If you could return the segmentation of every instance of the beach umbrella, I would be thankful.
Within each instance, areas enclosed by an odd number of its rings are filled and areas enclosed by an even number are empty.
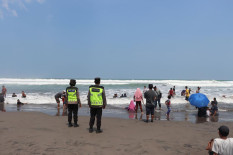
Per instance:
[[[209,100],[206,96],[207,95],[205,95],[201,93],[195,93],[197,94],[192,94],[189,98],[189,100],[190,104],[194,106],[199,108],[203,107],[207,107],[207,105],[208,105],[210,101]]]

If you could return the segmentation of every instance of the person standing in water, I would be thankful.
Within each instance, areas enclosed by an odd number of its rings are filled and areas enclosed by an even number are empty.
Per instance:
[[[218,108],[216,102],[212,101],[211,102],[211,107],[210,112],[211,116],[217,116],[218,114]]]
[[[174,93],[172,88],[171,87],[168,93],[168,97],[169,96],[173,97]]]
[[[71,126],[78,127],[79,127],[78,122],[77,124],[78,120],[78,104],[81,108],[81,103],[79,95],[79,92],[77,87],[75,87],[76,83],[76,80],[72,79],[70,81],[70,87],[67,87],[66,90],[66,102],[68,105],[68,127],[73,127]],[[73,112],[74,126],[72,123],[72,114]]]
[[[167,111],[168,110],[166,114],[167,118],[168,119],[169,119],[171,108],[171,100],[170,102],[171,96],[169,94],[168,99],[165,103],[167,107]]]
[[[185,100],[188,101],[190,93],[189,94],[189,90],[187,86],[185,86]]]
[[[196,93],[200,93],[200,89],[202,88],[198,87],[197,88]]]
[[[2,86],[2,93],[5,98],[6,98],[7,88],[6,90],[5,86]]]
[[[89,124],[90,128],[89,129],[89,133],[91,133],[95,130],[93,130],[93,126],[95,121],[95,117],[97,117],[97,128],[96,133],[102,133],[103,131],[101,129],[101,123],[102,113],[102,109],[106,109],[105,108],[107,104],[106,100],[105,91],[103,86],[100,86],[100,81],[102,80],[98,77],[96,77],[94,83],[95,81],[95,85],[91,85],[89,88],[88,95],[88,104],[90,108],[90,120]]]
[[[160,103],[162,96],[162,94],[160,90],[155,86],[154,85],[154,90],[156,94],[155,106],[155,110],[157,107],[157,103],[159,106],[159,110],[161,110],[161,101]]]
[[[153,86],[153,84],[149,84],[149,90],[145,92],[144,96],[146,99],[146,121],[148,124],[149,120],[149,115],[151,115],[151,122],[153,122],[154,116],[154,102],[156,99],[156,95],[154,91],[152,90]]]
[[[5,112],[6,112],[4,102],[5,101],[4,96],[1,92],[0,94],[0,111]]]
[[[143,95],[144,95],[147,90],[146,86],[144,86]]]
[[[177,95],[176,94],[175,90],[175,86],[173,86],[173,96]]]
[[[218,103],[215,97],[214,97],[212,102],[216,105],[218,105]]]
[[[142,114],[143,114],[142,103],[144,104],[143,98],[140,88],[137,88],[137,89],[134,95],[134,101],[136,101],[136,107],[135,111],[137,114],[138,107],[139,105]]]

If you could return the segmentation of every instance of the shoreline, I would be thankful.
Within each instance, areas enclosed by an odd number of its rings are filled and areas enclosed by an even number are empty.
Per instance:
[[[233,122],[233,117],[232,119],[233,111],[221,111],[219,112],[219,116],[213,117],[199,118],[195,115],[197,115],[197,110],[187,110],[189,109],[182,111],[172,111],[169,120],[166,119],[166,109],[163,108],[162,110],[156,110],[155,113],[155,117],[156,121],[183,121],[195,123],[216,122]],[[17,111],[24,112],[41,112],[51,116],[58,116],[62,117],[67,115],[67,112],[63,114],[63,110],[62,107],[59,109],[56,108],[56,104],[40,104],[42,105],[36,104],[29,104],[23,105],[19,110],[16,105],[9,104],[5,104],[6,113],[7,112],[13,112]],[[115,107],[117,106],[108,105],[103,111],[103,117],[114,118],[126,119],[126,120],[130,119],[143,120],[146,118],[145,111],[145,107],[143,107],[143,111],[144,113],[142,116],[141,113],[139,109],[137,115],[133,112],[129,112],[123,108],[124,107],[128,106],[126,105],[122,105],[122,107]],[[82,108],[79,108],[78,115],[81,116],[88,116],[90,115],[89,111],[89,107],[86,105],[82,105]]]
[[[233,122],[217,123],[208,122],[199,124],[183,121],[156,121],[153,123],[147,123],[137,120],[129,120],[117,118],[102,117],[102,128],[104,132],[100,134],[92,133],[88,133],[88,128],[89,116],[79,116],[79,122],[80,127],[76,128],[67,128],[67,117],[56,117],[47,115],[41,112],[1,112],[0,115],[0,149],[2,154],[82,154],[161,154],[165,155],[176,154],[207,154],[205,148],[209,140],[212,138],[218,137],[217,130],[219,126],[223,124],[231,128],[233,127]],[[232,131],[228,137],[232,137]]]

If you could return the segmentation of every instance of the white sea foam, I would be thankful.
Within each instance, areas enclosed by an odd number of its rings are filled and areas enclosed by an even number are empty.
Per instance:
[[[193,90],[192,93],[195,93],[197,86],[201,86],[201,92],[207,95],[210,101],[215,97],[217,97],[218,102],[222,102],[228,104],[233,104],[233,81],[220,81],[208,80],[202,81],[180,80],[102,80],[101,83],[102,85],[106,86],[106,92],[107,100],[108,104],[116,106],[124,104],[129,104],[133,97],[135,91],[137,87],[143,89],[143,86],[151,83],[155,85],[160,89],[163,94],[163,97],[160,103],[164,104],[167,96],[168,91],[171,87],[176,86],[176,97],[171,100],[173,105],[185,104],[189,103],[183,99],[185,98],[180,96],[181,91],[187,86]],[[7,103],[12,104],[16,104],[16,100],[19,98],[12,98],[10,93],[16,92],[19,97],[21,96],[20,91],[25,90],[27,94],[27,98],[25,99],[22,98],[21,101],[23,102],[35,104],[56,104],[54,97],[56,93],[65,89],[69,82],[69,79],[22,79],[4,78],[0,78],[0,85],[4,85],[8,88],[8,94],[6,100]],[[77,84],[80,89],[80,94],[81,100],[83,104],[87,104],[87,94],[88,86],[93,84],[94,80],[82,79],[77,79]],[[123,93],[127,93],[128,97],[124,98],[119,98],[113,99],[112,97],[116,92],[119,96]],[[226,98],[221,96],[226,95]]]
[[[233,87],[233,81],[225,81],[205,80],[197,81],[185,80],[103,80],[102,79],[101,84],[106,85],[120,85],[139,84],[150,84],[148,83],[156,84],[160,84],[164,86],[181,86],[198,87],[196,86],[205,87]],[[66,85],[69,83],[69,79],[22,79],[4,78],[0,78],[0,85],[14,84],[15,85]],[[93,80],[77,79],[77,81],[76,81],[78,85],[89,85],[93,84]]]

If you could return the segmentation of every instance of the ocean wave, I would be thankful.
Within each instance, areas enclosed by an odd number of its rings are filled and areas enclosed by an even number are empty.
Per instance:
[[[190,80],[102,80],[101,83],[103,85],[122,85],[141,84],[152,84],[164,86],[178,86],[182,87],[186,86],[193,87],[199,87],[197,86],[204,87],[233,87],[233,81],[225,81],[205,80],[194,81]],[[10,85],[14,84],[15,85],[65,85],[69,84],[69,79],[24,79],[4,78],[0,78],[0,85]],[[77,85],[92,85],[94,82],[94,80],[84,79],[76,79]]]
[[[27,98],[21,98],[21,94],[17,94],[18,97],[11,97],[11,94],[7,95],[6,99],[6,103],[11,104],[15,104],[17,103],[17,99],[21,99],[19,100],[24,103],[35,104],[56,104],[56,102],[54,96],[56,94],[48,93],[28,93],[27,96]],[[107,99],[107,103],[111,105],[117,106],[118,105],[125,105],[129,104],[132,99],[133,101],[133,94],[130,94],[128,95],[129,97],[122,98],[118,97],[119,98],[114,98],[108,93],[106,93]],[[183,98],[185,97],[177,96],[176,97],[171,99],[172,106],[173,105],[183,105],[188,104],[190,103]],[[230,98],[218,97],[217,99],[219,103],[229,105],[233,105],[233,98],[229,97]],[[80,92],[80,96],[82,104],[87,104],[87,92]],[[165,102],[167,99],[165,95],[161,100],[161,104],[165,105]],[[215,97],[210,95],[209,95],[206,97],[208,97],[210,101]],[[144,102],[146,102],[146,101],[144,98]]]

